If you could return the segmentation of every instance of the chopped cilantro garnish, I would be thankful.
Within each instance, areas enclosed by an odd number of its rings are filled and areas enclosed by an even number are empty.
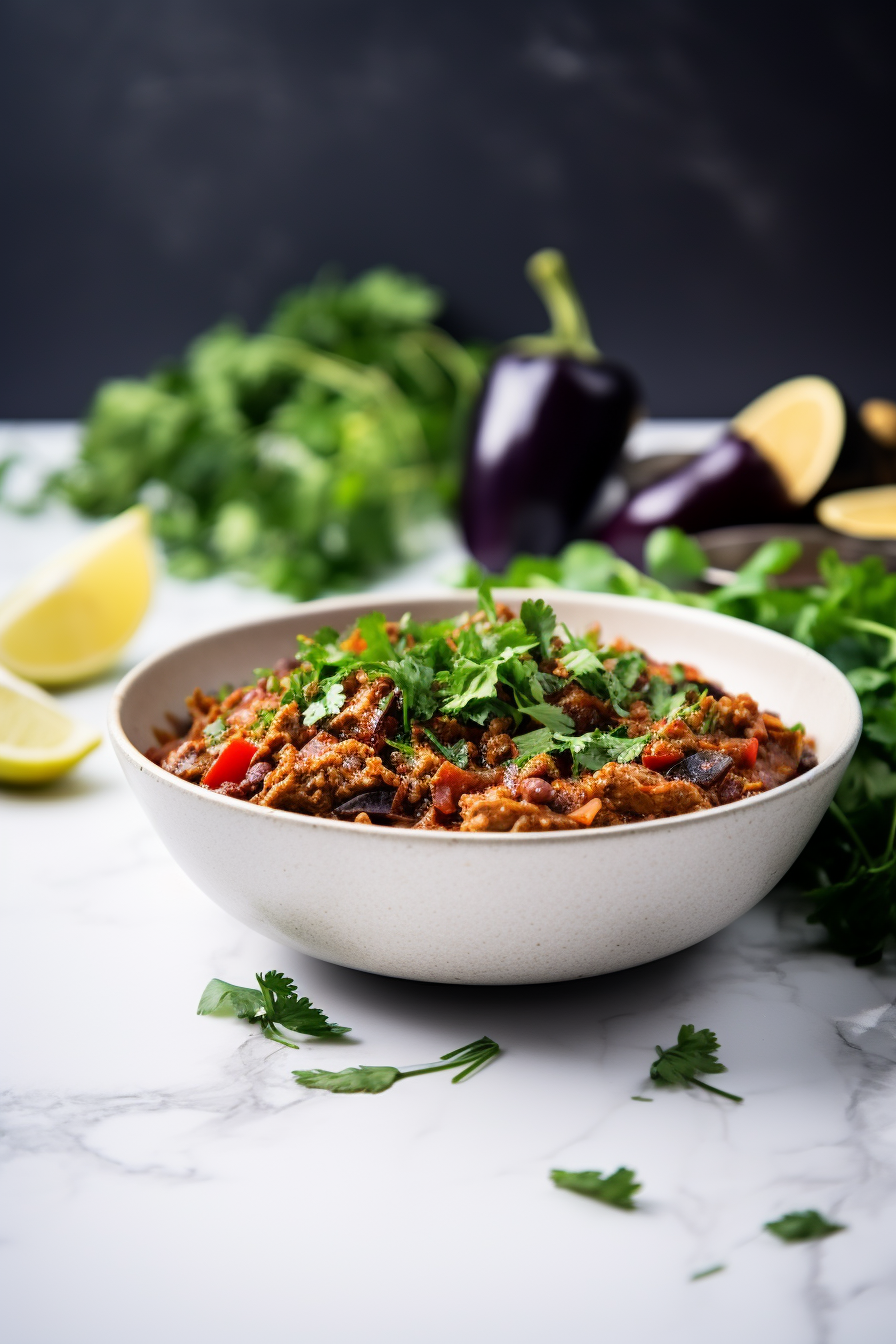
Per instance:
[[[512,739],[518,751],[515,763],[520,765],[538,755],[555,750],[554,743],[554,735],[549,728],[543,727]]]
[[[551,653],[551,642],[557,623],[555,611],[542,599],[527,599],[521,606],[520,617],[525,627],[538,645],[542,658],[548,658]]]
[[[386,741],[387,745],[412,758],[414,754],[414,748],[412,744],[387,738]]]
[[[228,731],[228,726],[226,720],[220,716],[204,728],[204,736],[207,743],[213,746],[218,745],[221,739]]]
[[[469,760],[469,746],[465,740],[452,744],[442,743],[436,735],[429,728],[424,728],[424,733],[439,752],[451,763],[461,768],[466,768]]]

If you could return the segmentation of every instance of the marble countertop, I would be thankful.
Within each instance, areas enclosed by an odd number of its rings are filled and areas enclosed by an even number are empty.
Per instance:
[[[894,965],[861,968],[821,951],[793,896],[779,891],[715,938],[669,959],[608,977],[553,986],[484,989],[390,981],[318,962],[265,940],[222,913],[181,873],[152,832],[105,744],[68,776],[43,790],[0,793],[2,852],[3,1117],[0,1121],[0,1301],[9,1344],[145,1344],[280,1338],[397,1344],[564,1340],[825,1344],[889,1344],[896,1320],[896,1065],[845,1043],[835,1022],[895,997]],[[164,577],[147,620],[116,671],[61,698],[74,713],[101,726],[115,679],[139,658],[196,631],[280,608],[280,598],[220,580],[189,586]],[[244,985],[270,966],[286,971],[335,1020],[352,1025],[352,1041],[303,1044],[299,1053],[271,1044],[244,1022],[196,1017],[198,995],[213,975]],[[482,1073],[456,1088],[443,1073],[408,1080],[377,1096],[344,1096],[299,1089],[291,1069],[429,1060],[487,1032],[506,1052]],[[657,1091],[646,1079],[655,1044],[670,1044],[683,1021],[716,1030],[729,1072],[722,1084],[746,1098],[740,1106],[701,1092]],[[30,519],[0,514],[0,597],[36,560],[86,527],[59,508]],[[643,1184],[636,1212],[624,1213],[552,1187],[551,1167],[612,1169],[632,1166]],[[761,1229],[767,1220],[811,1206],[849,1229],[822,1242],[786,1246]],[[692,1275],[720,1263],[725,1270],[695,1281]]]

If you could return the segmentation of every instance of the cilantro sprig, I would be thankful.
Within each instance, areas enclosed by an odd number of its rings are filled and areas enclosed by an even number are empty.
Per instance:
[[[298,1084],[305,1087],[326,1090],[336,1093],[378,1093],[386,1090],[399,1080],[461,1066],[461,1071],[452,1079],[452,1083],[459,1083],[481,1069],[500,1053],[500,1046],[489,1037],[484,1036],[478,1040],[441,1056],[439,1062],[405,1069],[388,1066],[355,1066],[336,1072],[317,1069],[293,1071]]]
[[[549,1174],[557,1188],[566,1189],[621,1209],[632,1210],[636,1208],[633,1197],[642,1187],[636,1179],[636,1173],[631,1169],[620,1167],[605,1177],[600,1171],[592,1170],[573,1172],[554,1168]]]
[[[298,997],[294,981],[276,970],[257,975],[258,988],[241,987],[213,978],[203,992],[197,1010],[198,1015],[232,1016],[257,1022],[267,1038],[292,1048],[299,1048],[298,1044],[284,1036],[281,1029],[320,1038],[336,1038],[349,1032],[350,1028],[330,1022],[321,1010],[313,1006],[307,997]]]
[[[656,1045],[657,1058],[650,1067],[650,1079],[661,1085],[697,1086],[707,1091],[739,1103],[743,1098],[714,1087],[697,1077],[697,1073],[712,1074],[727,1072],[727,1068],[717,1060],[716,1053],[720,1048],[718,1040],[714,1033],[706,1028],[696,1031],[693,1025],[681,1025],[676,1045],[665,1049]]]

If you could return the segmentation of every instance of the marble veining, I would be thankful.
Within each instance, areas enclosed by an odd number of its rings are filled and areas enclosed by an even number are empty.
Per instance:
[[[146,1344],[275,1337],[396,1344],[564,1340],[825,1344],[890,1344],[896,1312],[896,1064],[842,1025],[895,999],[896,965],[860,968],[820,950],[793,893],[780,890],[717,937],[667,960],[605,978],[552,986],[475,989],[387,980],[314,962],[242,928],[204,898],[170,860],[127,791],[107,743],[71,775],[39,793],[0,793],[3,1034],[0,1136],[0,1297],[9,1344]],[[197,997],[212,974],[241,983],[276,965],[353,1034],[287,1051],[242,1022],[196,1017]],[[219,580],[195,587],[164,579],[149,618],[116,673],[63,697],[79,715],[101,724],[116,676],[144,654],[205,627],[278,609],[281,600]],[[484,1073],[455,1088],[445,1073],[405,1081],[380,1096],[333,1096],[297,1088],[290,1069],[429,1060],[486,1032],[506,1050]],[[730,1071],[720,1083],[746,1098],[741,1106],[698,1092],[659,1091],[646,1079],[655,1044],[669,1044],[682,1021],[716,1030]],[[550,1167],[613,1169],[631,1165],[644,1184],[637,1213],[621,1213],[551,1187]],[[2,518],[0,594],[39,553],[82,525],[59,511],[37,519]],[[813,1206],[849,1229],[818,1244],[787,1247],[761,1230],[765,1220]],[[711,856],[699,856],[694,880],[711,880]],[[694,1282],[690,1275],[720,1263],[725,1270]]]

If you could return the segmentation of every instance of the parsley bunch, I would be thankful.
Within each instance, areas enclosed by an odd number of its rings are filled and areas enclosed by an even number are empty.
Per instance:
[[[276,971],[256,975],[258,989],[236,986],[218,979],[212,979],[203,992],[197,1010],[198,1015],[229,1015],[257,1022],[267,1038],[292,1048],[299,1048],[298,1044],[284,1036],[281,1029],[321,1038],[336,1038],[347,1033],[351,1028],[329,1022],[322,1010],[313,1007],[308,997],[298,997],[295,984],[288,976]]]
[[[172,571],[195,579],[222,570],[234,571],[266,586],[304,600],[327,588],[351,588],[376,570],[412,555],[426,521],[443,512],[457,491],[461,431],[479,387],[486,350],[457,343],[435,324],[443,296],[418,278],[380,267],[347,283],[329,274],[283,297],[262,331],[252,336],[235,323],[223,323],[196,339],[179,360],[163,365],[142,381],[111,381],[99,389],[89,413],[78,460],[47,487],[90,516],[112,515],[141,500],[149,505]]]
[[[674,528],[654,532],[647,550],[655,572],[646,576],[599,543],[575,541],[556,557],[517,556],[505,574],[489,581],[514,586],[558,587],[638,596],[695,606],[735,616],[791,636],[825,656],[845,673],[860,698],[864,720],[862,739],[837,794],[826,824],[821,824],[792,872],[811,904],[809,921],[824,926],[831,947],[863,964],[874,963],[896,936],[896,574],[888,573],[879,557],[868,557],[856,564],[843,563],[832,549],[819,557],[819,581],[804,588],[775,587],[774,577],[787,571],[800,555],[800,544],[787,537],[766,543],[740,568],[733,582],[707,593],[674,590],[665,581],[698,580],[709,562],[699,546]],[[481,572],[473,565],[463,580],[466,585],[481,582]],[[652,708],[656,711],[670,691],[658,686]]]

